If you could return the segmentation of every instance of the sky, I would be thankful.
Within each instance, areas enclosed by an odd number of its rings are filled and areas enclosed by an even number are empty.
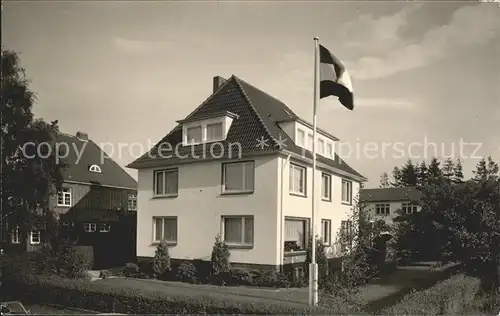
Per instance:
[[[35,1],[16,1],[3,3],[2,30],[3,47],[17,52],[38,97],[33,109],[36,116],[48,120],[59,120],[60,131],[70,134],[84,131],[122,166],[127,165],[166,135],[173,127],[211,94],[213,76],[229,77],[233,74],[283,101],[295,112],[308,121],[312,121],[314,37],[318,35],[321,44],[343,61],[352,77],[355,103],[354,111],[347,110],[333,97],[322,99],[318,106],[318,126],[339,138],[342,145],[337,150],[348,163],[368,179],[367,187],[378,187],[381,172],[387,172],[411,159],[415,161],[430,160],[432,156],[462,158],[467,178],[481,156],[489,155],[500,162],[500,13],[499,4],[470,1],[412,2],[381,1],[373,2],[272,2],[219,2]],[[136,179],[138,171],[126,169]]]

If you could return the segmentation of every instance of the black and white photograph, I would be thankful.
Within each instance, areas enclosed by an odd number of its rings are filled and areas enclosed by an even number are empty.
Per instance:
[[[0,302],[2,315],[270,314],[275,315],[500,315],[500,0],[428,1],[307,1],[207,0],[203,1],[131,0],[2,0],[1,61]]]

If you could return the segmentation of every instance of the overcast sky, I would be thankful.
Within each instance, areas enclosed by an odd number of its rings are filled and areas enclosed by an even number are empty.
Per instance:
[[[141,143],[144,151],[158,140],[211,94],[212,76],[228,77],[233,74],[282,100],[298,114],[308,120],[312,119],[313,37],[319,36],[322,44],[344,61],[352,76],[356,107],[352,112],[342,107],[335,97],[321,100],[318,112],[319,126],[361,151],[346,158],[347,162],[369,179],[368,187],[378,186],[380,174],[402,164],[410,157],[429,160],[433,154],[432,147],[423,150],[424,141],[437,143],[439,155],[459,155],[459,141],[482,144],[476,153],[475,145],[463,146],[463,158],[467,176],[478,161],[474,156],[489,155],[500,161],[500,12],[498,5],[469,2],[410,3],[406,2],[268,2],[139,2],[85,1],[51,2],[20,1],[3,3],[2,30],[3,47],[18,51],[38,99],[33,111],[37,116],[50,120],[58,119],[61,131],[71,134],[84,130],[97,143]],[[124,148],[121,155],[108,151],[123,167],[142,153],[137,145],[131,153]],[[378,150],[368,152],[368,157],[362,150],[367,143],[377,144]],[[403,154],[390,145],[404,141]],[[137,171],[128,170],[135,178]]]

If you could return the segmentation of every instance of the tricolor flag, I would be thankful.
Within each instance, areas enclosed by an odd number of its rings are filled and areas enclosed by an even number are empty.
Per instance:
[[[353,97],[353,90],[350,76],[347,71],[347,70],[340,60],[333,55],[330,51],[323,46],[319,44],[320,54],[320,99],[330,96],[337,96],[340,102],[348,109],[353,110],[354,106]]]

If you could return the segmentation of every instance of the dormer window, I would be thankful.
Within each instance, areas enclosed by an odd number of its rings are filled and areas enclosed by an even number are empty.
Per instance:
[[[220,141],[223,141],[226,137],[233,120],[239,117],[235,114],[227,111],[222,113],[211,114],[210,117],[206,117],[203,119],[196,119],[198,120],[189,119],[178,121],[179,123],[183,124],[183,142],[184,146]]]
[[[190,127],[187,128],[187,143],[190,144],[194,144],[201,143],[202,141],[202,126],[200,125],[196,126]]]
[[[90,172],[100,173],[102,172],[100,166],[96,165],[91,165],[89,169]]]

